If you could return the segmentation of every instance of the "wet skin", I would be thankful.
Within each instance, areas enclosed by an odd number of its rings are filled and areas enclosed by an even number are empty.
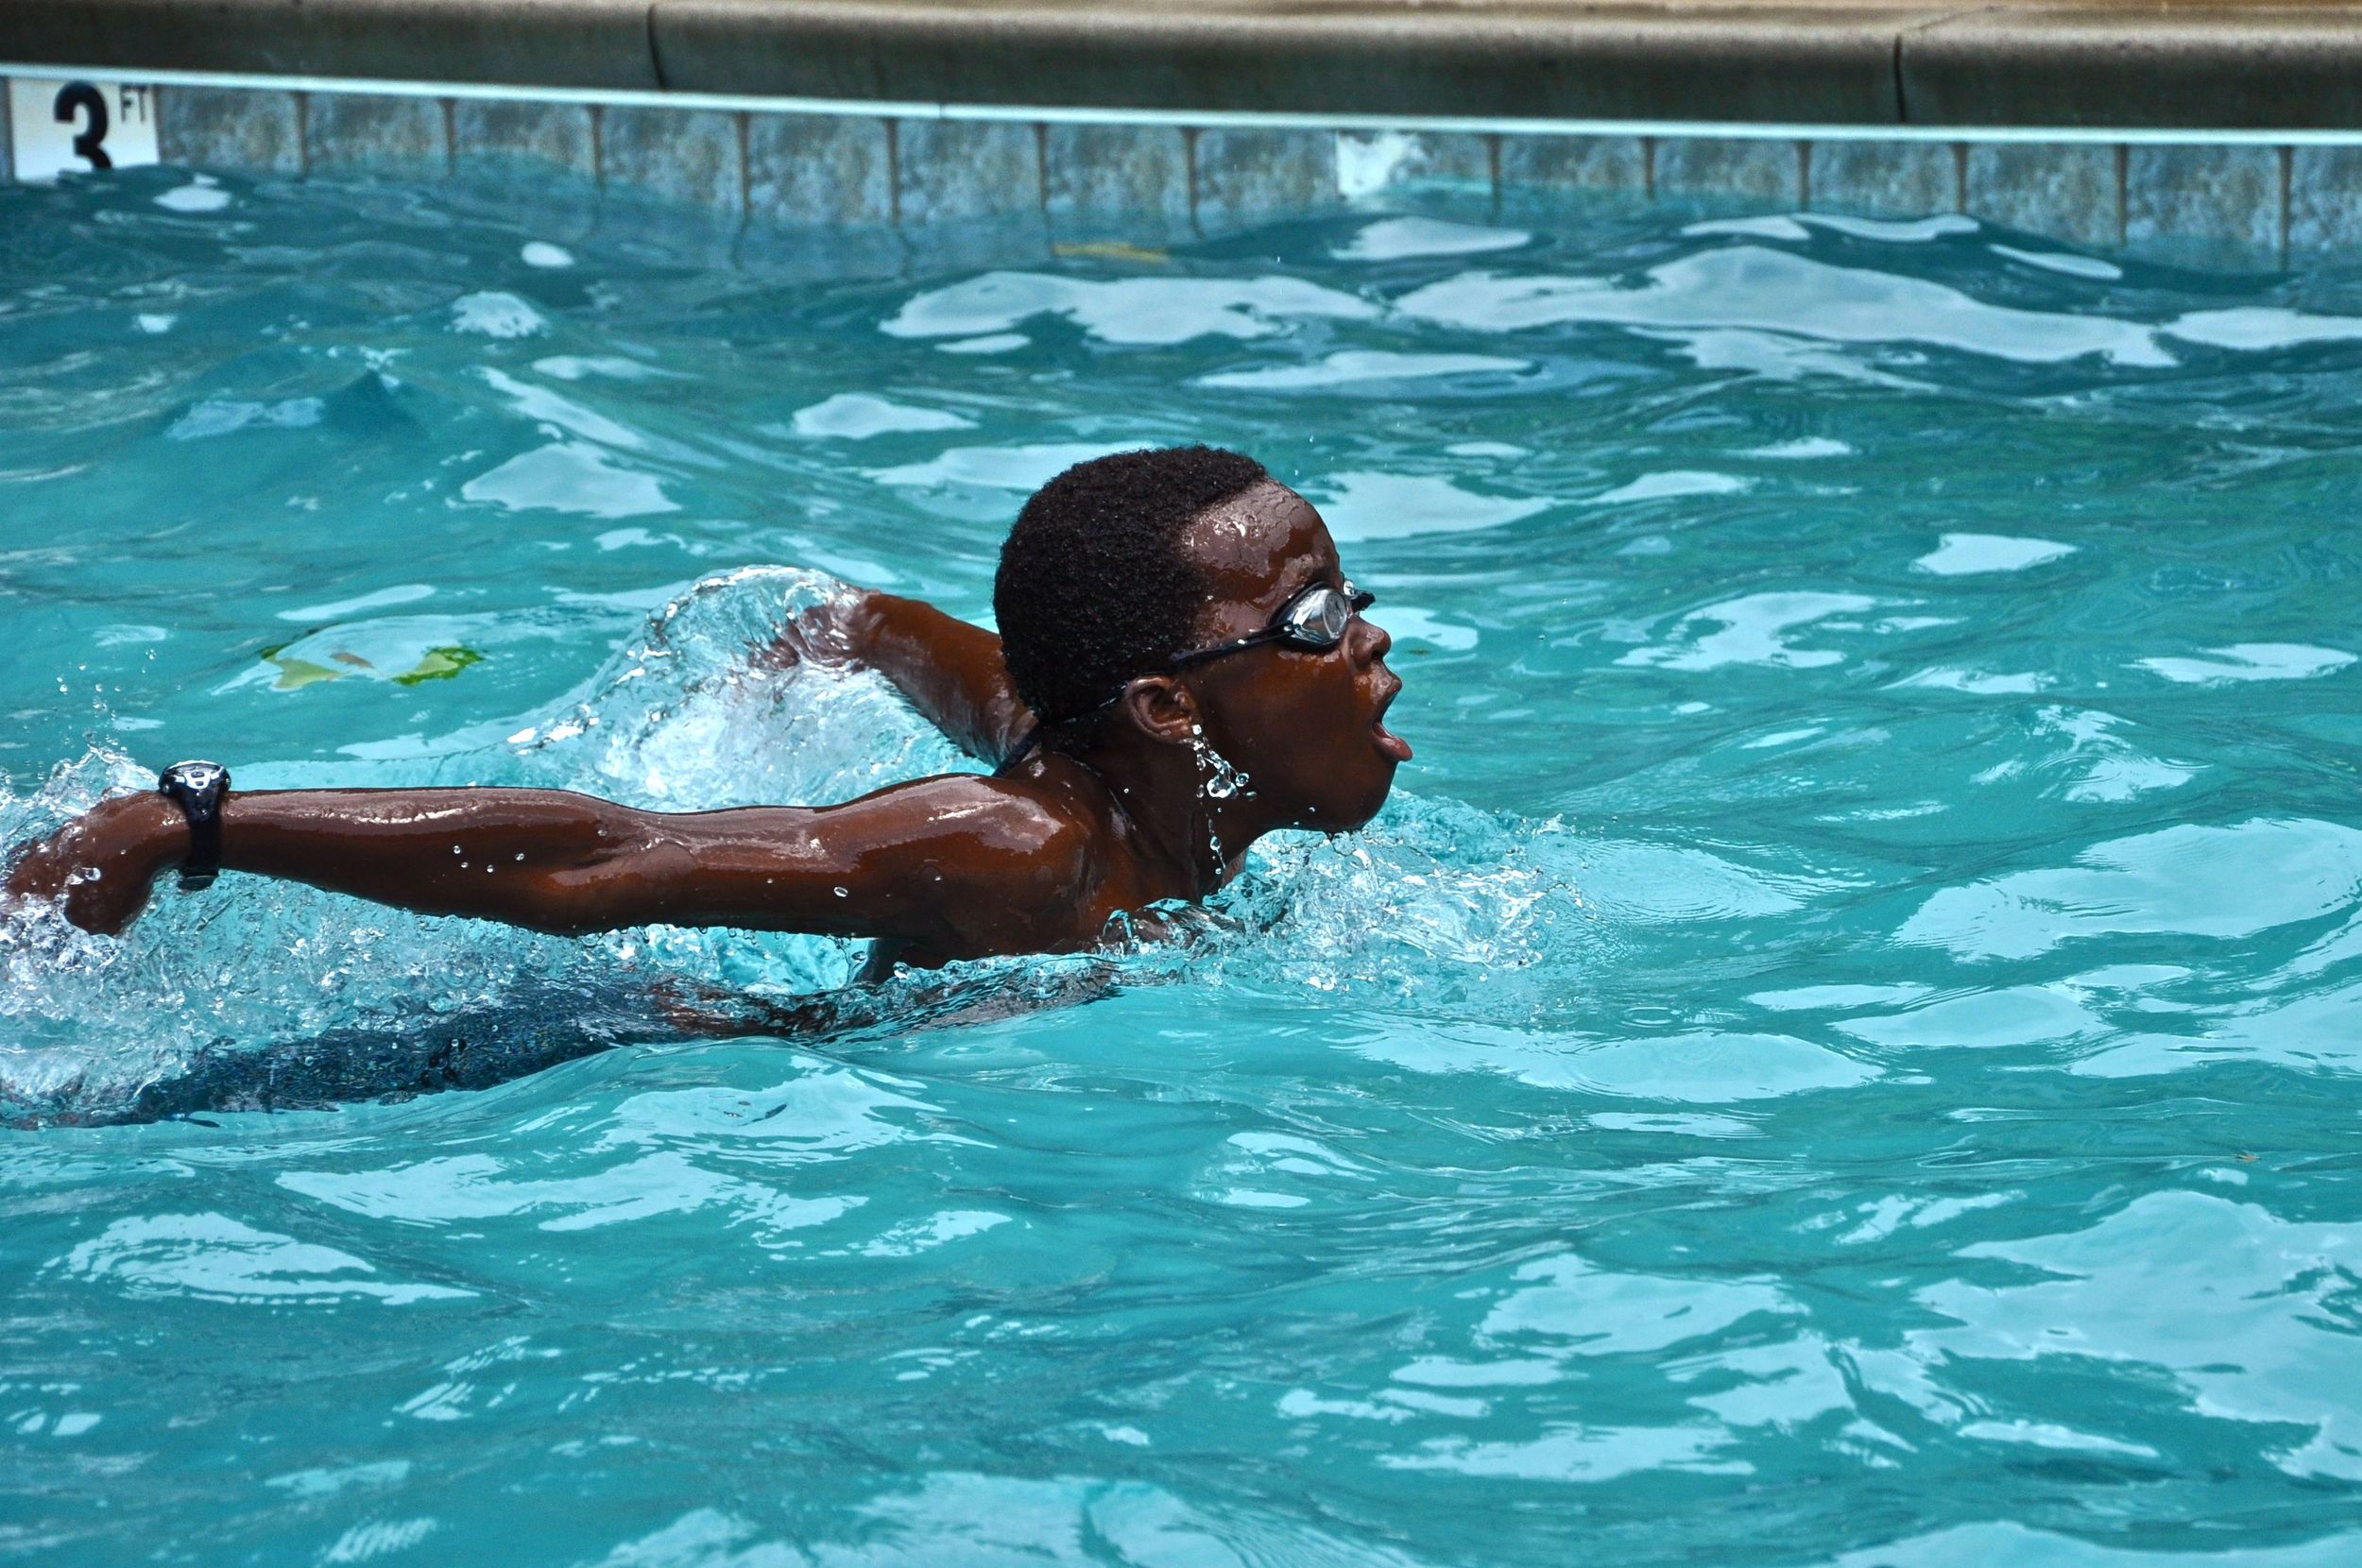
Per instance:
[[[1167,900],[1196,900],[1234,875],[1249,845],[1272,829],[1351,830],[1377,813],[1409,748],[1380,722],[1401,683],[1384,667],[1388,635],[1358,616],[1338,646],[1316,653],[1266,643],[1176,673],[1138,677],[1085,736],[1033,749],[997,776],[950,774],[893,786],[840,806],[748,808],[684,814],[649,812],[567,792],[496,788],[233,792],[223,808],[223,868],[290,879],[424,913],[480,917],[562,935],[659,923],[788,930],[877,940],[871,972],[998,954],[1086,949],[1107,942],[1112,918]],[[874,667],[964,750],[999,764],[1034,727],[1009,683],[996,636],[911,600],[855,590],[785,631],[766,656]],[[1305,587],[1343,581],[1337,551],[1317,511],[1285,486],[1267,481],[1193,519],[1182,540],[1209,588],[1194,647],[1258,631]],[[153,793],[112,797],[14,858],[0,901],[61,898],[68,920],[92,932],[117,934],[144,909],[155,880],[185,859],[189,833],[178,807]],[[1248,777],[1227,799],[1207,796],[1201,741]]]

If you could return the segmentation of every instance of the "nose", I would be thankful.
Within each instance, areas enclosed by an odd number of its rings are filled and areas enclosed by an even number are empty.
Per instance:
[[[1361,662],[1373,663],[1382,660],[1391,650],[1392,644],[1391,635],[1381,626],[1365,616],[1356,615],[1353,630],[1362,635],[1360,657]]]

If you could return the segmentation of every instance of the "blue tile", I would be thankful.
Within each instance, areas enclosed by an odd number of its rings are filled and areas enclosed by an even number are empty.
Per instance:
[[[2126,247],[2136,253],[2192,264],[2276,266],[2282,247],[2282,153],[2277,147],[2216,145],[2137,145],[2127,148],[2125,196]]]
[[[2095,248],[2112,248],[2121,244],[2124,221],[2119,180],[2119,147],[2089,144],[1971,144],[1965,162],[1965,210],[1974,216],[2017,230]]]
[[[261,174],[298,175],[303,170],[302,109],[296,94],[275,91],[165,86],[156,89],[160,158],[164,163]]]
[[[445,103],[441,99],[358,94],[313,93],[305,101],[304,141],[306,172],[328,177],[382,176],[402,179],[441,179],[451,170]]]

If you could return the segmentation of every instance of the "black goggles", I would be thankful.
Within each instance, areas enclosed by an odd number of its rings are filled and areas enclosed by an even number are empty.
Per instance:
[[[1356,616],[1375,605],[1375,597],[1345,579],[1338,586],[1317,584],[1305,588],[1287,602],[1262,630],[1217,645],[1181,655],[1171,660],[1168,669],[1177,671],[1270,641],[1305,652],[1325,652],[1339,646]]]

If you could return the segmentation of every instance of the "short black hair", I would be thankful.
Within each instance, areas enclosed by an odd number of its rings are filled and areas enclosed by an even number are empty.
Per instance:
[[[993,597],[1005,662],[1019,696],[1046,726],[1071,723],[1112,700],[1131,678],[1158,670],[1187,647],[1207,590],[1201,572],[1177,549],[1181,532],[1191,520],[1270,477],[1262,465],[1239,452],[1201,445],[1121,452],[1077,463],[1040,487],[1025,503],[1001,551]]]

